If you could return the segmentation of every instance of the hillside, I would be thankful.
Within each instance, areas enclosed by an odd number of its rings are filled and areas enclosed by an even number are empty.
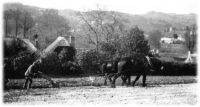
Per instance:
[[[190,25],[195,24],[196,22],[196,14],[182,14],[168,13],[164,13],[152,11],[145,14],[139,15],[134,15],[125,13],[115,12],[116,14],[120,15],[122,19],[126,20],[128,22],[129,26],[133,26],[137,25],[141,28],[146,32],[149,32],[153,30],[162,30],[166,28],[167,27],[174,26],[172,27],[181,28]],[[66,9],[64,10],[59,10],[60,15],[61,15],[68,19],[72,21],[78,21],[77,12],[77,11]]]
[[[189,26],[195,24],[196,22],[196,15],[194,14],[175,14],[169,13],[153,12],[149,12],[145,14],[139,15],[134,15],[125,13],[115,12],[120,18],[120,19],[124,21],[124,25],[130,27],[128,28],[133,27],[136,25],[137,25],[147,34],[152,31],[154,30],[158,30],[162,32],[165,29],[172,26],[178,28],[176,29],[181,29],[186,27],[184,26]],[[65,9],[67,10],[60,10],[59,13],[63,16],[70,21],[71,25],[76,29],[76,28],[80,28],[81,30],[80,21],[81,20],[77,15],[77,11],[71,10]],[[76,46],[79,47],[79,46],[81,47],[85,45],[87,47],[91,47],[85,42],[87,42],[86,38],[84,36],[80,36],[79,34],[79,36],[76,40]],[[107,11],[107,14],[111,14],[111,12]],[[86,13],[90,13],[88,12],[84,12],[83,14]],[[82,45],[79,45],[80,44]]]
[[[181,28],[187,25],[191,25],[196,23],[196,14],[193,13],[189,14],[182,14],[168,13],[164,13],[152,11],[145,14],[139,15],[135,15],[124,13],[118,12],[114,12],[119,15],[125,20],[128,22],[129,22],[129,26],[132,26],[137,25],[141,28],[146,32],[148,32],[152,30],[162,30],[167,27],[173,26],[179,28]],[[18,3],[6,3],[8,4],[4,4],[4,10],[17,8],[19,9],[23,9],[29,11],[33,16],[37,16],[40,15],[42,9],[43,10],[45,9],[43,8],[37,7],[25,5]],[[60,15],[65,17],[71,23],[78,23],[80,22],[80,18],[77,15],[77,11],[69,9],[65,9],[63,10],[58,10]],[[108,13],[110,12],[108,11],[107,11]],[[83,11],[82,13],[84,13]]]
[[[186,26],[189,26],[196,23],[196,14],[182,14],[168,13],[164,13],[152,11],[145,14],[139,15],[134,15],[125,13],[117,12],[114,13],[121,18],[119,19],[124,21],[122,22],[126,27],[130,28],[135,26],[136,25],[143,30],[147,34],[152,31],[155,30],[163,31],[165,29],[172,26],[177,28],[180,29]],[[76,37],[76,47],[79,48],[91,48],[92,46],[88,44],[87,39],[88,39],[87,35],[84,35],[86,31],[84,29],[82,25],[85,23],[77,16],[78,11],[67,9],[63,9],[65,10],[58,10],[59,14],[60,15],[66,18],[66,20],[70,25],[70,27],[74,30],[74,34]],[[40,15],[42,10],[46,10],[43,8],[25,5],[18,3],[7,3],[9,4],[4,4],[4,10],[9,9],[15,9],[13,8],[23,9],[30,12],[34,18]],[[80,12],[83,14],[90,13],[94,11],[88,11],[86,12]],[[110,14],[113,12],[109,11],[104,11],[108,14]]]
[[[24,5],[20,3],[6,3],[6,5],[5,3],[3,7],[5,11],[6,10],[11,9],[16,9],[25,10],[32,14],[33,17],[37,17],[37,16],[41,15],[41,11],[44,10],[43,8],[35,7],[34,6]]]

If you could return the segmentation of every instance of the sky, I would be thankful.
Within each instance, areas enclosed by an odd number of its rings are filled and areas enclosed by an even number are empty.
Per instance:
[[[61,10],[62,9],[69,9],[83,11],[92,10],[97,9],[97,5],[98,5],[105,10],[110,10],[117,11],[125,13],[136,14],[144,14],[150,11],[155,11],[167,13],[187,14],[192,13],[197,13],[198,11],[197,6],[198,8],[198,0],[3,0],[2,4],[3,3],[12,2],[18,2],[27,5],[35,6],[45,8],[52,8]]]

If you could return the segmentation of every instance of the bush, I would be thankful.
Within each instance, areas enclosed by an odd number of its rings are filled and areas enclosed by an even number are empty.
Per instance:
[[[115,48],[118,48],[114,46],[114,43],[102,43],[101,46],[101,50],[106,54],[108,55],[105,55],[109,57],[107,58],[109,58],[113,57],[116,53],[117,49]]]
[[[70,61],[74,61],[74,57],[76,53],[76,49],[73,47],[69,46],[65,47],[67,46],[59,46],[55,49],[55,53],[58,54],[59,59],[63,62]]]
[[[181,75],[187,76],[185,75],[190,76],[196,76],[197,74],[197,64],[193,63],[184,63],[174,62],[170,62],[162,61],[162,64],[164,68],[162,71],[156,71],[151,74],[153,75],[157,75],[172,76],[183,76]]]
[[[86,72],[84,73],[98,73],[100,66],[100,65],[105,59],[104,55],[101,54],[95,50],[92,50],[88,51],[82,54],[81,61],[81,66],[82,66],[84,71]]]
[[[78,75],[83,73],[82,69],[81,68],[78,64],[71,61],[68,61],[61,63],[61,61],[56,53],[50,53],[52,54],[48,54],[45,58],[42,58],[42,63],[40,71],[48,75]],[[4,70],[4,77],[7,78],[11,79],[18,78],[24,78],[24,74],[28,68],[36,59],[37,58],[33,55],[35,54],[28,54],[24,56],[26,57],[21,57],[19,56],[13,60],[7,60],[3,63],[5,63]]]
[[[25,71],[27,70],[31,63],[32,64],[34,62],[36,57],[35,58],[34,54],[22,54],[18,56],[12,59],[13,58],[6,59],[8,60],[4,62],[4,77],[7,78],[23,78],[24,76]]]
[[[80,65],[79,64],[74,62],[69,61],[62,64],[62,74],[69,75],[76,75],[76,76],[84,73]]]
[[[82,74],[82,72],[81,68],[77,63],[70,61],[65,61],[61,62],[62,59],[59,59],[58,55],[56,53],[52,53],[50,54],[46,57],[43,59],[42,60],[43,62],[41,63],[43,63],[41,68],[43,69],[41,71],[46,74],[59,75],[77,75]]]
[[[49,54],[44,58],[42,59],[42,63],[41,72],[45,73],[46,74],[50,74],[57,75],[62,74],[61,67],[61,63],[59,58],[57,54],[53,52],[54,53]]]

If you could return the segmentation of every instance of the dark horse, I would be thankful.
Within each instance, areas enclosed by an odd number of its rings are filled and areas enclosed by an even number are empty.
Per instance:
[[[116,79],[120,76],[122,76],[123,83],[126,83],[127,78],[128,80],[128,84],[130,84],[131,79],[131,75],[134,73],[138,74],[137,75],[135,79],[132,83],[132,86],[134,86],[136,82],[140,77],[142,74],[143,76],[143,86],[146,86],[146,77],[147,73],[151,70],[150,69],[156,70],[160,70],[160,67],[163,68],[161,62],[157,59],[152,57],[151,59],[149,56],[135,55],[132,57],[127,57],[123,58],[118,62],[117,69],[117,73],[115,73],[112,81],[111,86],[113,88],[115,87],[115,83]]]
[[[122,59],[119,58],[117,58],[113,61],[114,60],[104,61],[102,65],[101,63],[101,72],[104,76],[105,77],[104,84],[105,85],[107,85],[107,80],[108,78],[111,84],[112,80],[112,77],[117,73],[118,69],[118,62]],[[122,82],[122,86],[125,85],[130,85],[131,76],[123,75],[121,76]],[[128,78],[128,83],[126,83],[126,81]]]
[[[111,78],[115,75],[113,74],[117,73],[117,66],[120,59],[121,58],[117,58],[114,60],[110,60],[104,61],[101,65],[100,70],[102,74],[103,74],[105,78],[104,85],[107,85],[107,80],[108,78],[111,84],[112,80]]]

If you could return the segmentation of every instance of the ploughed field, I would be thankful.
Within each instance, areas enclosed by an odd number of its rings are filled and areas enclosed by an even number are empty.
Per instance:
[[[13,79],[7,84],[7,88],[4,92],[4,103],[9,104],[50,104],[54,103],[77,104],[197,104],[197,78],[194,76],[147,76],[147,87],[142,87],[142,78],[140,78],[135,87],[127,86],[121,86],[121,78],[118,78],[116,82],[116,88],[110,88],[110,83],[106,86],[103,85],[104,81],[103,77],[95,76],[90,77],[85,77],[69,78],[71,77],[63,78],[55,78],[53,79],[59,83],[60,88],[51,88],[51,84],[47,81],[43,79],[38,78],[33,80],[33,88],[28,91],[22,88],[25,79]],[[134,75],[131,79],[132,80],[136,79]]]

